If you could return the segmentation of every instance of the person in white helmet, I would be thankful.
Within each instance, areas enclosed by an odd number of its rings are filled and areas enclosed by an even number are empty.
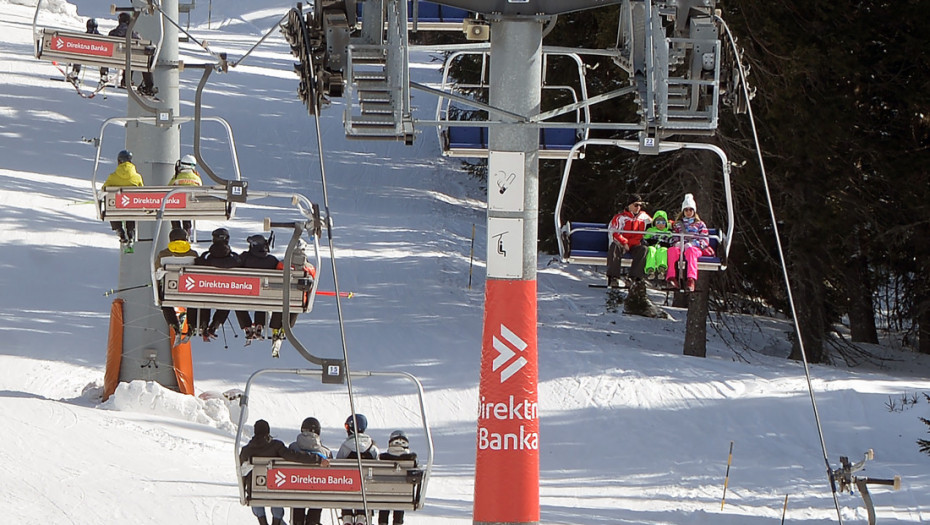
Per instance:
[[[711,256],[715,253],[709,243],[709,234],[708,229],[697,213],[697,204],[691,193],[685,195],[682,204],[682,208],[672,227],[672,232],[688,234],[684,239],[677,237],[675,242],[668,249],[668,265],[666,279],[669,288],[678,288],[677,277],[687,277],[685,288],[693,293],[698,276],[698,258],[703,255]],[[682,252],[687,265],[686,276],[676,276],[677,265]]]
[[[197,164],[196,158],[192,155],[187,154],[175,163],[175,176],[169,181],[169,185],[176,186],[202,186],[202,180],[199,174],[196,170]],[[172,221],[171,225],[173,229],[181,229],[185,230],[190,238],[193,223],[189,220]]]

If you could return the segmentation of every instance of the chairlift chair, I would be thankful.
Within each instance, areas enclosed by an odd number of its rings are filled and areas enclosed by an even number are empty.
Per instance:
[[[469,106],[484,110],[485,104],[457,96],[440,96],[436,110],[437,132],[443,155],[451,157],[478,158],[487,158],[489,154],[488,137],[488,123],[480,121],[456,121],[455,116]],[[488,85],[484,80],[487,74],[489,51],[485,48],[460,50],[449,54],[444,63],[442,82],[440,90],[444,93],[454,94],[455,90],[488,90]],[[590,106],[584,105],[567,112],[574,115],[574,123],[582,126],[577,127],[565,124],[541,122],[539,153],[541,159],[564,159],[571,155],[578,157],[583,156],[583,149],[571,149],[580,139],[588,137],[589,130],[582,125],[590,120]],[[578,54],[561,51],[548,51],[544,50],[544,63],[548,64],[551,57],[560,56],[575,61],[579,81],[577,87],[565,84],[547,83],[544,77],[542,90],[568,97],[571,101],[570,106],[576,106],[588,99],[584,64]],[[476,83],[453,83],[449,77],[451,64],[463,57],[475,55],[481,56],[480,82]]]
[[[157,252],[153,250],[151,264],[154,300],[158,307],[188,307],[235,310],[261,310],[274,312],[306,313],[312,310],[319,282],[316,273],[321,267],[319,239],[321,220],[319,207],[300,195],[268,192],[252,193],[251,198],[268,197],[284,197],[292,200],[306,220],[302,222],[274,223],[266,219],[264,225],[266,231],[276,227],[289,227],[295,231],[288,244],[283,269],[221,268],[194,264],[192,258],[166,258],[162,260],[163,268],[156,268],[155,259]],[[300,248],[301,244],[312,247],[313,253],[305,255],[312,261],[312,267],[301,267],[290,269],[293,254]],[[196,189],[191,187],[175,187],[166,194],[155,233],[157,239],[164,219],[163,211],[173,195]],[[310,237],[306,242],[302,237],[303,233]]]
[[[108,119],[102,124],[99,137],[95,139],[96,151],[93,174],[91,179],[98,218],[102,220],[137,221],[154,221],[159,219],[158,214],[160,208],[165,218],[173,219],[209,219],[226,220],[234,216],[236,202],[245,202],[245,184],[241,179],[232,131],[228,123],[220,117],[203,117],[202,120],[216,121],[225,127],[230,145],[231,158],[235,177],[230,180],[218,179],[219,186],[189,186],[182,192],[174,192],[166,205],[162,205],[168,193],[178,186],[155,186],[98,188],[97,177],[100,167],[100,158],[106,127],[116,124],[125,126],[129,122],[157,125],[155,117],[116,117]],[[189,122],[191,117],[174,118],[175,123]]]
[[[419,401],[419,413],[424,437],[425,454],[419,454],[419,463],[415,466],[412,460],[395,461],[391,460],[341,459],[330,460],[329,468],[287,461],[280,458],[253,458],[249,478],[251,490],[247,490],[245,476],[241,475],[239,459],[252,388],[257,378],[266,374],[289,375],[326,380],[321,369],[262,369],[252,374],[247,382],[244,393],[240,398],[240,409],[235,445],[235,462],[241,504],[256,507],[320,508],[325,509],[361,508],[365,505],[374,510],[396,510],[415,511],[423,508],[433,462],[433,449],[431,433],[425,407],[422,385],[415,376],[402,372],[353,371],[349,374],[353,382],[362,379],[379,378],[404,380],[413,384]],[[418,446],[418,452],[424,451],[423,447]]]
[[[50,61],[56,63],[79,64],[84,66],[122,69],[126,67],[128,55],[130,65],[133,70],[142,70],[150,72],[157,61],[158,53],[161,47],[161,41],[154,43],[150,40],[94,34],[67,29],[43,27],[38,26],[39,16],[43,6],[43,0],[38,0],[32,26],[35,44],[34,54],[37,59]],[[163,39],[164,33],[163,27],[161,33]]]
[[[564,168],[561,184],[554,213],[554,217],[560,261],[571,264],[606,265],[609,244],[608,223],[574,222],[562,219],[562,209],[571,173],[574,156],[569,156]],[[725,194],[726,210],[726,227],[709,229],[710,243],[715,251],[714,256],[703,256],[698,258],[698,269],[704,271],[722,271],[726,269],[726,259],[732,241],[734,222],[734,215],[730,181],[730,167],[726,154],[717,146],[705,143],[671,142],[658,142],[658,147],[649,146],[648,153],[661,153],[691,149],[705,150],[716,154],[720,160]],[[635,152],[641,152],[644,146],[640,141],[607,139],[587,139],[576,144],[573,148],[592,147],[617,147]],[[629,267],[632,261],[627,255],[621,262],[624,267]],[[687,234],[674,234],[681,239],[695,237]]]

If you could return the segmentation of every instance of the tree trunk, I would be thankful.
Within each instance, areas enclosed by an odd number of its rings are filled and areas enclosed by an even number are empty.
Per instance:
[[[710,276],[707,272],[699,273],[695,292],[680,295],[687,295],[688,307],[683,353],[690,356],[706,357],[706,323],[708,312],[709,282]]]
[[[930,354],[930,297],[923,295],[918,298],[919,302],[919,307],[917,320],[918,322],[918,333],[919,343],[918,347],[919,353],[926,354]]]
[[[918,352],[924,354],[930,354],[930,240],[925,227],[918,229],[919,233],[913,237],[914,247],[914,253],[917,261],[914,288],[914,307],[916,311],[915,317],[918,327]]]
[[[824,315],[824,289],[823,278],[815,268],[812,255],[809,264],[799,265],[794,268],[793,292],[799,327],[808,363],[823,363],[826,357],[823,342],[826,325]],[[793,339],[793,344],[789,359],[796,360],[802,360],[801,348],[795,336]]]
[[[851,341],[856,342],[878,344],[878,339],[875,321],[875,314],[873,302],[873,290],[867,261],[865,257],[857,256],[849,260],[845,274],[847,293],[847,310],[851,334]]]

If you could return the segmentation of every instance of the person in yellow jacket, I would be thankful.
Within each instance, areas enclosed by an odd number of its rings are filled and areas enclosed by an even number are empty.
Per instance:
[[[103,190],[109,187],[143,186],[143,179],[132,162],[132,153],[127,150],[121,150],[117,157],[118,165],[115,171],[109,175],[102,187]],[[131,244],[135,234],[135,221],[111,221],[112,229],[118,233],[121,244]]]
[[[196,158],[192,155],[187,154],[183,156],[175,165],[175,176],[169,181],[169,185],[176,186],[202,186],[202,180],[199,174],[196,170],[197,164]],[[183,229],[190,237],[193,223],[189,220],[171,221],[172,229]]]

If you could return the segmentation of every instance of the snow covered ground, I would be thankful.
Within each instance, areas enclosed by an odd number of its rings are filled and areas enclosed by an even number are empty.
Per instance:
[[[31,24],[35,0],[0,0],[0,334],[0,443],[2,522],[32,524],[200,523],[251,524],[255,519],[238,501],[234,449],[236,412],[222,400],[183,396],[142,381],[124,384],[106,404],[101,399],[109,304],[104,292],[116,286],[119,256],[118,240],[88,204],[94,149],[81,139],[97,136],[103,119],[126,114],[126,93],[110,90],[92,100],[79,99],[70,85],[49,79],[59,71],[32,57]],[[685,312],[669,308],[673,321],[629,317],[609,309],[603,291],[587,287],[598,278],[590,269],[565,267],[546,254],[539,257],[539,356],[541,432],[541,522],[548,524],[684,523],[745,524],[776,523],[788,495],[786,522],[817,524],[837,521],[801,364],[787,361],[789,328],[782,322],[758,318],[737,323],[749,347],[734,351],[711,329],[706,360],[681,356]],[[345,140],[338,103],[323,115],[323,134],[340,288],[357,294],[343,303],[350,363],[354,370],[408,371],[422,380],[437,453],[425,510],[408,516],[407,523],[470,524],[483,296],[484,194],[454,160],[441,158],[434,129],[424,128],[413,145]],[[930,457],[920,454],[914,441],[928,435],[918,416],[930,417],[922,392],[930,392],[930,359],[882,347],[883,366],[811,367],[831,466],[844,454],[854,460],[871,447],[877,455],[864,474],[874,477],[903,476],[903,490],[874,489],[879,524],[930,522]],[[297,82],[285,41],[276,33],[250,59],[227,75],[214,75],[205,93],[205,114],[222,116],[233,124],[243,175],[254,189],[295,191],[321,202],[313,124],[296,95]],[[349,406],[344,389],[284,376],[261,381],[252,393],[250,420],[267,418],[276,437],[292,442],[302,418],[313,414],[323,422],[325,444],[338,445]],[[241,388],[256,369],[271,367],[296,368],[307,364],[286,344],[279,360],[272,360],[267,343],[247,346],[229,330],[217,342],[192,344],[197,394]],[[191,29],[234,58],[242,55],[291,5],[281,0],[213,2],[209,31],[205,1],[191,15]],[[369,417],[372,436],[383,443],[394,428],[415,428],[410,390],[386,380],[356,381],[358,409]],[[294,331],[315,354],[336,358],[342,350],[334,299],[319,296],[313,314],[302,317]],[[76,10],[57,0],[39,22],[81,28],[85,17],[97,16],[104,31],[114,25],[103,2],[74,2]],[[289,212],[268,204],[243,206],[229,228],[240,249],[266,216]],[[845,523],[866,523],[866,515],[858,495],[839,495]],[[412,75],[423,82],[438,82],[437,63],[418,53]],[[182,113],[190,114],[198,72],[182,73]],[[226,157],[218,134],[204,139],[219,168]],[[413,105],[431,119],[434,99],[416,92]],[[730,441],[734,443],[726,505],[720,510]],[[474,282],[468,289],[472,227],[476,226]],[[109,164],[123,144],[112,136],[103,151]],[[322,269],[322,289],[333,289],[328,254]],[[900,411],[887,406],[916,396],[920,402]],[[182,151],[191,151],[190,130],[184,131]],[[422,432],[411,431],[413,446],[422,445]],[[185,46],[189,61],[205,57]],[[209,232],[216,224],[203,222],[198,229]],[[96,83],[93,70],[84,79]]]

